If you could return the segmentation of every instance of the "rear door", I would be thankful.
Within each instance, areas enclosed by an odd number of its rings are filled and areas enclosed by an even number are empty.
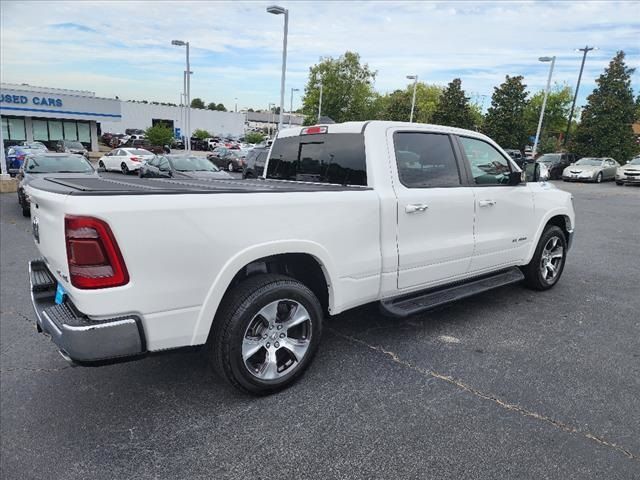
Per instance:
[[[397,131],[392,134],[398,183],[395,187],[397,203],[398,289],[424,287],[456,279],[467,274],[474,249],[474,193],[472,188],[464,184],[461,170],[454,151],[455,147],[451,135],[421,131]]]
[[[475,194],[476,227],[475,232],[475,250],[469,271],[473,273],[480,273],[519,263],[526,257],[535,235],[533,217],[534,213],[533,196],[526,182],[513,186],[508,184],[512,166],[508,158],[492,145],[482,139],[460,136],[458,138],[465,161],[465,167]]]

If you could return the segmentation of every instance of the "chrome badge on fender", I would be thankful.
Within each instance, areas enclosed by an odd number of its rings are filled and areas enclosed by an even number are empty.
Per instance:
[[[38,244],[40,243],[39,232],[39,223],[38,218],[34,216],[34,217],[32,221],[32,227],[33,235],[35,240]]]

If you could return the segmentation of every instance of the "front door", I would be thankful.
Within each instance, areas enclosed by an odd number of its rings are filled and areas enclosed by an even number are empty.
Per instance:
[[[399,184],[395,187],[397,201],[398,289],[427,287],[459,278],[467,274],[474,247],[474,198],[473,189],[463,185],[461,173],[454,152],[452,139],[448,134],[397,131],[393,135],[393,140]]]
[[[520,263],[525,258],[534,239],[535,233],[533,218],[534,212],[533,194],[525,182],[514,186],[509,185],[509,177],[512,170],[512,164],[500,151],[484,140],[460,136],[459,141],[471,175],[475,195],[476,213],[475,250],[469,271],[473,273],[481,273]]]

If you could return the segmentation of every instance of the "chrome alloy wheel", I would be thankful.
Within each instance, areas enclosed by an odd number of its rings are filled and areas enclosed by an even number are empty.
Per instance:
[[[540,263],[540,269],[541,275],[545,282],[550,284],[555,281],[562,265],[564,254],[564,249],[560,240],[557,236],[552,236],[547,242],[542,252]]]
[[[310,345],[311,337],[311,318],[306,308],[297,301],[286,299],[282,299],[270,303],[264,307],[253,317],[246,330],[243,338],[242,349],[243,362],[248,371],[257,378],[263,380],[272,380],[277,379],[295,370],[304,357]]]

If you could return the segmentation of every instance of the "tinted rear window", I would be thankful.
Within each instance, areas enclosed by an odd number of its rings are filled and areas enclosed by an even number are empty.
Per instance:
[[[274,143],[268,163],[267,178],[288,180],[345,185],[367,185],[366,162],[364,143],[364,138],[362,134],[330,134],[306,135],[292,137],[278,138]]]

